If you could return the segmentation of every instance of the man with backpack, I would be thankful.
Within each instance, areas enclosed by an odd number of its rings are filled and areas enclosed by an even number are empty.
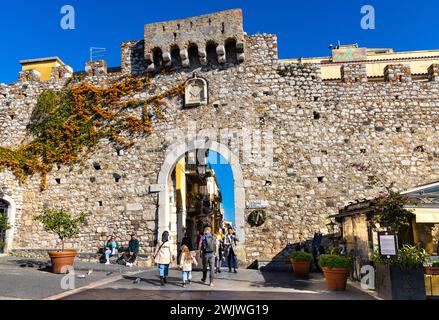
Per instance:
[[[199,247],[199,254],[202,259],[203,271],[203,275],[202,282],[206,283],[207,277],[207,270],[208,264],[210,269],[210,286],[212,287],[214,286],[213,282],[214,278],[215,264],[215,254],[217,251],[217,247],[218,245],[217,240],[211,232],[212,230],[210,226],[206,225],[204,228],[204,235],[200,238]]]

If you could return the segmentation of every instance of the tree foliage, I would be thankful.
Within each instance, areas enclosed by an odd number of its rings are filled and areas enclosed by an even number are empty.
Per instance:
[[[45,231],[55,233],[59,238],[62,244],[62,251],[64,251],[64,243],[66,239],[70,239],[76,237],[79,233],[79,229],[80,225],[86,223],[86,220],[90,213],[80,212],[76,218],[70,213],[62,209],[59,210],[55,209],[51,209],[45,208],[43,213],[35,217],[35,220],[41,222],[43,226]]]
[[[393,184],[389,185],[391,186],[386,187],[386,191],[381,193],[373,202],[374,216],[373,220],[374,224],[387,225],[390,227],[392,231],[397,232],[401,230],[405,226],[410,226],[410,223],[413,217],[413,214],[410,210],[406,209],[406,206],[412,203],[406,195],[403,195],[399,192],[393,190]]]
[[[6,213],[0,213],[0,231],[5,231],[9,229],[11,227],[8,221],[8,217]]]

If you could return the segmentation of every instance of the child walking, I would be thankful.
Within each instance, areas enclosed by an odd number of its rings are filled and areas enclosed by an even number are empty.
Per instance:
[[[193,263],[196,267],[198,264],[195,258],[192,254],[189,249],[187,245],[182,245],[181,250],[181,254],[180,267],[182,270],[183,286],[184,288],[191,282],[192,278],[192,267]]]

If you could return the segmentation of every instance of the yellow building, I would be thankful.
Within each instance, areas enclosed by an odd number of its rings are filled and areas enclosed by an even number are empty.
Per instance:
[[[31,70],[35,70],[39,72],[41,81],[46,81],[50,80],[52,75],[52,71],[54,67],[59,67],[64,66],[70,69],[73,74],[73,70],[69,66],[65,65],[63,61],[58,57],[48,57],[44,58],[25,60],[21,60],[20,63],[22,66],[22,71]]]
[[[176,165],[176,181],[177,201],[177,205],[181,208],[186,208],[187,189],[186,184],[186,162],[184,156]]]
[[[411,71],[413,78],[426,78],[428,74],[428,69],[430,65],[439,63],[439,50],[410,51],[404,52],[397,52],[393,49],[387,48],[359,48],[358,45],[343,45],[332,49],[332,56],[324,57],[289,59],[280,60],[284,63],[301,63],[308,64],[310,63],[321,64],[321,75],[323,80],[337,80],[341,79],[341,68],[342,64],[351,62],[356,63],[365,63],[367,76],[372,82],[374,79],[379,80],[384,77],[384,68],[390,64],[406,64],[410,66]]]

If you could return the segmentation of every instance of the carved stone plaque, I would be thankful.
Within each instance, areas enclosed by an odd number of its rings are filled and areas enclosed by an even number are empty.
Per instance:
[[[207,81],[202,78],[198,78],[195,74],[194,77],[186,82],[185,87],[185,107],[194,107],[202,105],[206,105],[208,102],[208,88]]]

